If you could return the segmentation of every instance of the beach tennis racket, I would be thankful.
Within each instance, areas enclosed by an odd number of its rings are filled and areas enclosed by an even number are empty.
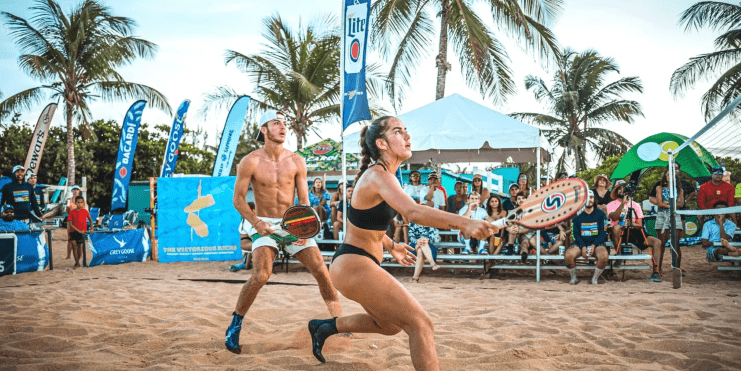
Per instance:
[[[286,233],[298,239],[307,239],[316,236],[321,231],[321,223],[318,215],[312,207],[304,205],[295,205],[286,210],[280,223],[271,227],[276,233],[274,234],[280,235]]]
[[[588,196],[587,184],[583,180],[571,178],[558,181],[534,191],[534,193],[524,201],[523,205],[517,208],[507,217],[493,222],[496,227],[503,228],[509,223],[517,224],[529,229],[538,230],[547,229],[581,212],[585,208]]]

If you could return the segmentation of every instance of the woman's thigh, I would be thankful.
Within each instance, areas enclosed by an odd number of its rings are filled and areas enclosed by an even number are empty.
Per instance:
[[[336,258],[330,268],[330,276],[335,286],[345,297],[358,303],[365,308],[369,315],[382,327],[392,325],[405,329],[417,321],[428,318],[427,314],[414,297],[396,279],[366,256],[347,254]]]

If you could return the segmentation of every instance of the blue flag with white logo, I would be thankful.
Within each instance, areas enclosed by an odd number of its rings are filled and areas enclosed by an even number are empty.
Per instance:
[[[190,103],[190,100],[185,99],[179,107],[171,129],[166,147],[161,173],[160,177],[169,177],[174,172],[176,165],[179,145],[183,134],[185,120]]]
[[[366,70],[366,48],[368,35],[370,7],[370,0],[345,0],[343,12],[343,40],[342,44],[343,72],[343,110],[342,115],[343,131],[353,123],[358,121],[371,119],[368,105],[365,76]]]
[[[249,106],[250,96],[242,96],[235,102],[231,108],[226,121],[220,142],[212,174],[213,177],[225,176],[229,176],[241,132],[243,126],[246,113]]]
[[[132,105],[127,112],[123,122],[114,176],[111,210],[123,209],[127,209],[127,201],[128,189],[131,177],[131,171],[133,164],[134,156],[138,140],[138,134],[142,113],[146,105],[146,101],[140,100]]]

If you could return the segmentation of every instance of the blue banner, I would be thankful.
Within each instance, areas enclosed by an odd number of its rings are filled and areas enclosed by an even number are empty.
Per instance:
[[[238,228],[242,218],[233,206],[234,184],[237,177],[189,177],[187,178],[159,178],[157,184],[158,199],[157,238],[158,255],[160,263],[177,262],[210,261],[226,261],[241,259],[240,239]]]
[[[184,129],[184,123],[190,103],[190,100],[186,100],[181,103],[179,107],[171,129],[166,147],[161,173],[160,177],[169,177],[175,170],[178,154],[178,150],[180,142]]]
[[[249,106],[250,96],[242,96],[235,102],[231,108],[226,121],[220,142],[212,174],[213,177],[218,177],[229,176],[242,128],[244,124],[246,112]]]
[[[11,233],[0,233],[0,276],[17,274],[16,273],[17,240],[15,235]]]
[[[151,255],[150,239],[147,229],[135,229],[133,230],[123,230],[110,233],[106,232],[97,232],[89,235],[88,246],[92,254],[92,256],[88,266],[107,265],[112,265],[131,262],[145,262]]]
[[[123,209],[127,209],[127,201],[128,189],[131,177],[131,169],[133,165],[134,157],[138,140],[138,134],[142,113],[146,105],[146,101],[140,100],[132,105],[126,114],[122,127],[118,153],[114,175],[114,180],[112,198],[111,210]]]
[[[47,267],[49,261],[48,257],[49,255],[45,232],[43,231],[37,231],[28,233],[16,233],[17,241],[17,252],[16,273],[42,271]]]
[[[343,72],[343,110],[342,115],[343,131],[354,122],[371,119],[368,105],[365,76],[366,70],[366,49],[368,34],[368,22],[370,11],[370,0],[345,0],[343,11],[343,40],[342,44]]]

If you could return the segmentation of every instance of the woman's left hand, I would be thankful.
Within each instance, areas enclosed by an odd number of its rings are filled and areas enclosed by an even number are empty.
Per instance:
[[[390,253],[402,266],[413,266],[416,262],[416,257],[413,253],[413,249],[409,245],[402,243],[395,243],[393,249]]]

